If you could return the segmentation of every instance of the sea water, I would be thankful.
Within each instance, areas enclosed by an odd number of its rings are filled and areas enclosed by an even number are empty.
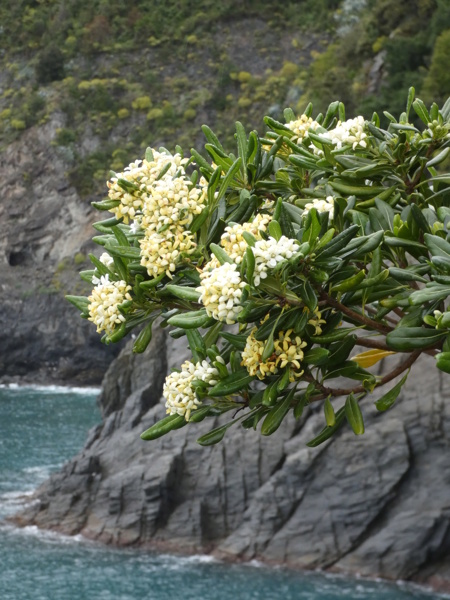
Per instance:
[[[444,597],[406,584],[390,584],[327,575],[320,573],[300,573],[282,569],[269,568],[257,563],[242,565],[224,564],[205,556],[183,557],[104,547],[77,536],[69,537],[39,530],[35,527],[15,528],[1,520],[22,508],[30,499],[33,490],[81,448],[88,430],[101,419],[95,402],[97,390],[56,388],[0,388],[0,600],[230,600],[430,600]]]

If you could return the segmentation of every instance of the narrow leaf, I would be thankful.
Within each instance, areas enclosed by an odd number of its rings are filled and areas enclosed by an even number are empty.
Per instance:
[[[400,392],[402,387],[406,381],[409,373],[409,370],[400,381],[390,390],[379,399],[375,403],[377,410],[381,412],[388,410],[395,402]]]
[[[387,356],[394,354],[397,352],[378,349],[372,349],[361,353],[355,356],[351,357],[351,360],[357,363],[360,367],[365,368],[371,367]]]
[[[209,390],[209,394],[211,397],[220,396],[225,396],[242,390],[247,387],[249,383],[254,380],[255,377],[250,375],[246,369],[242,369],[223,379]]]
[[[356,435],[362,435],[365,431],[363,418],[361,410],[358,401],[352,393],[346,398],[345,409],[345,414],[348,421],[353,430]]]

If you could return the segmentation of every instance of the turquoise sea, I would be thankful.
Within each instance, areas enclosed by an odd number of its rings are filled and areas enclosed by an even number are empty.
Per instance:
[[[32,490],[81,448],[88,430],[100,420],[95,400],[97,391],[84,389],[4,387],[0,389],[0,600],[230,600],[431,600],[445,597],[404,583],[390,584],[311,573],[303,574],[282,569],[268,568],[259,564],[231,565],[221,563],[204,556],[183,557],[106,548],[78,537],[72,538],[38,530],[34,526],[18,530],[1,520],[17,511],[29,500]]]

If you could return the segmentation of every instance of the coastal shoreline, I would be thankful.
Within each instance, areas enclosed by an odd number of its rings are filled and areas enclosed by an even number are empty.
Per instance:
[[[441,599],[450,598],[450,582],[433,578],[428,581],[403,580],[399,579],[389,579],[375,574],[371,576],[363,576],[358,573],[354,573],[332,568],[325,569],[319,568],[313,569],[300,566],[293,563],[268,560],[261,556],[249,560],[219,552],[214,549],[208,550],[204,548],[180,548],[177,542],[172,543],[157,541],[153,543],[131,544],[112,542],[107,542],[83,532],[69,534],[62,529],[57,527],[47,529],[21,522],[20,514],[6,518],[3,522],[19,529],[24,529],[28,527],[35,527],[43,533],[51,533],[76,542],[81,541],[93,544],[101,548],[112,548],[118,550],[129,550],[141,554],[159,554],[170,555],[174,557],[187,558],[198,557],[226,564],[235,564],[285,570],[304,574],[315,573],[339,579],[355,581],[361,581],[388,584],[419,591],[427,594],[438,593]],[[28,502],[32,502],[34,497],[27,497]]]

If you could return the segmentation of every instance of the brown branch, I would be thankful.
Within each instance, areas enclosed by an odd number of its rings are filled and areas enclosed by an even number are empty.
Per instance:
[[[422,352],[422,350],[416,350],[409,355],[407,359],[386,375],[377,383],[377,387],[382,386],[389,382],[409,368],[418,358]],[[323,393],[310,399],[311,402],[320,400],[330,395],[335,397],[347,395],[351,393],[359,393],[368,391],[361,385],[354,388],[341,389],[329,388],[326,387],[316,381],[315,382]]]
[[[385,334],[393,330],[393,328],[384,325],[380,323],[362,315],[354,311],[348,307],[344,305],[335,299],[329,296],[324,292],[322,294],[323,299],[327,302],[329,306],[335,308],[343,313],[353,320],[358,322],[366,326],[379,331]]]
[[[385,320],[390,322],[395,325],[399,324],[398,323],[398,321],[388,315],[386,315],[382,318]],[[371,313],[372,314],[377,314],[377,310],[370,306],[366,306],[365,309],[366,311]]]
[[[386,345],[385,341],[377,340],[373,338],[357,337],[356,340],[356,345],[362,346],[364,347],[384,350],[388,351],[392,350]]]

